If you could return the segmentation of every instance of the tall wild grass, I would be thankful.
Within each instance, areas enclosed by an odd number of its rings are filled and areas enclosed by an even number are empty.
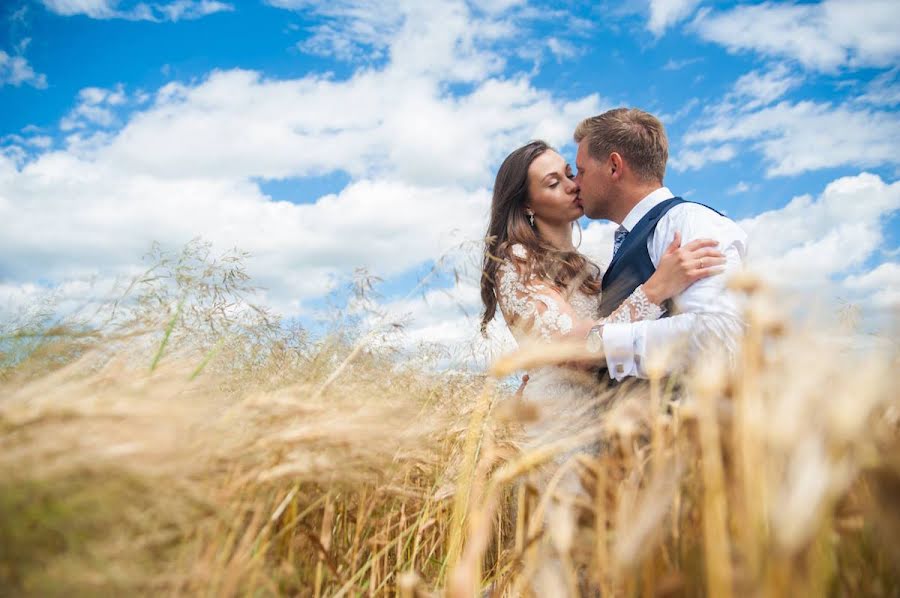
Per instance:
[[[899,596],[900,588],[900,444],[896,346],[890,340],[873,349],[842,344],[787,320],[773,294],[749,276],[733,282],[745,294],[748,329],[734,368],[711,353],[682,375],[603,391],[603,412],[595,424],[567,439],[525,451],[518,441],[522,425],[552,415],[524,402],[502,380],[525,365],[572,357],[570,347],[526,349],[495,364],[489,372],[443,372],[397,347],[390,330],[366,330],[367,319],[340,312],[324,334],[311,335],[252,304],[253,288],[238,252],[215,257],[198,241],[176,256],[155,250],[151,267],[109,300],[60,318],[52,304],[31,306],[3,324],[0,352],[0,594],[9,596],[148,595],[253,596],[511,596],[522,595],[683,596]],[[567,495],[558,480],[576,471],[586,491]],[[560,574],[549,588],[541,573],[551,558]]]

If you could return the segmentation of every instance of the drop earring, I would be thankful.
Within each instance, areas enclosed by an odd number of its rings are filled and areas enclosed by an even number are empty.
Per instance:
[[[534,227],[534,212],[530,210],[526,210],[526,214],[529,220],[531,226]]]

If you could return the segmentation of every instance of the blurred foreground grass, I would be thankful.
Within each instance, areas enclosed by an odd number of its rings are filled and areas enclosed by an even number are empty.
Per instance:
[[[314,339],[249,302],[252,290],[239,253],[213,258],[205,245],[196,242],[179,255],[153,254],[154,265],[113,300],[60,322],[50,306],[34,306],[4,324],[0,361],[0,596],[102,595],[527,596],[547,554],[559,560],[565,584],[545,591],[546,596],[580,592],[630,596],[899,596],[900,588],[900,403],[896,387],[896,345],[864,350],[830,342],[785,320],[771,295],[751,279],[736,282],[747,295],[748,331],[737,368],[729,369],[710,355],[679,381],[681,400],[672,402],[671,379],[615,389],[596,430],[604,450],[571,458],[561,469],[578,471],[589,494],[568,497],[552,483],[534,485],[536,472],[572,447],[592,444],[596,436],[522,453],[515,440],[522,421],[542,416],[484,373],[444,372],[404,358],[387,337],[363,330],[361,319],[339,318],[329,333]],[[564,506],[545,522],[550,500]]]

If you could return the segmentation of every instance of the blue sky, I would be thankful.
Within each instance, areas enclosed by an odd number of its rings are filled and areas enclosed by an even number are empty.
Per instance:
[[[0,288],[5,305],[24,304],[48,286],[63,285],[74,297],[91,291],[78,280],[109,281],[133,271],[154,239],[174,248],[199,234],[223,248],[236,245],[252,252],[251,272],[267,289],[264,299],[284,314],[311,321],[324,298],[360,265],[385,278],[384,294],[395,311],[412,314],[414,338],[459,340],[475,330],[469,315],[478,313],[476,276],[443,283],[429,295],[404,298],[418,276],[450,248],[483,235],[493,173],[506,153],[533,137],[544,137],[573,160],[572,131],[579,119],[619,105],[639,106],[662,117],[672,145],[666,184],[676,192],[723,210],[749,229],[754,266],[785,287],[856,303],[868,310],[895,310],[900,303],[900,116],[900,35],[900,5],[890,0],[740,3],[669,0],[638,2],[527,2],[519,0],[409,2],[272,0],[267,2],[46,0],[4,2],[0,14]],[[582,249],[604,262],[609,252],[611,225],[586,221]],[[472,252],[455,251],[456,265],[471,270]]]

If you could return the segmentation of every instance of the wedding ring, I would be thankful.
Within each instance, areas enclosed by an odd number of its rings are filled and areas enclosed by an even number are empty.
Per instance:
[[[700,262],[700,269],[703,269],[704,268],[703,264],[703,260],[701,257]]]

